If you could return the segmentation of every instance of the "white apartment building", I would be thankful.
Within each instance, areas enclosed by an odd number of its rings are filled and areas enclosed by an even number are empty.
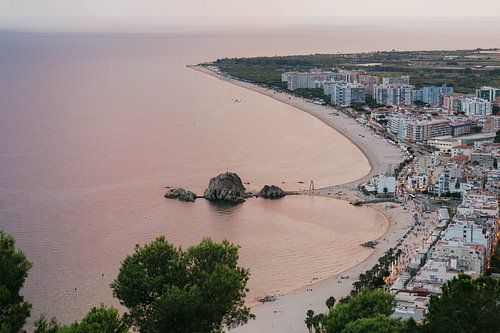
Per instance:
[[[439,260],[446,259],[456,259],[456,269],[463,272],[472,271],[478,274],[478,275],[483,273],[483,267],[485,260],[485,247],[482,246],[475,243],[471,243],[459,241],[448,241],[442,240],[437,242],[431,253],[431,258]]]
[[[467,243],[475,243],[484,246],[489,253],[489,241],[486,228],[482,226],[477,224],[473,221],[461,220],[455,220],[450,224],[445,232],[442,237],[443,240],[448,241],[459,241]]]
[[[448,193],[452,193],[459,192],[460,188],[456,186],[460,175],[460,171],[454,163],[450,163],[445,165],[441,165],[435,168],[430,178],[429,185],[429,191],[437,195],[442,195]]]
[[[451,128],[448,120],[421,120],[419,121],[409,121],[406,128],[406,140],[412,142],[422,142],[437,137],[451,135]]]
[[[443,107],[449,110],[460,112],[462,112],[469,116],[484,116],[491,115],[492,111],[492,103],[484,99],[476,97],[472,95],[468,95],[456,93],[452,93],[443,95]]]
[[[332,81],[335,77],[335,73],[330,71],[323,71],[316,69],[312,69],[308,72],[287,72],[282,74],[281,78],[283,82],[287,82],[287,86],[288,90],[295,90],[301,88],[318,88],[318,82],[325,81]]]
[[[468,98],[462,101],[461,107],[462,107],[461,111],[465,113],[466,115],[471,116],[484,116],[491,115],[492,111],[492,105],[489,101],[482,99],[473,97],[475,98]]]
[[[456,157],[454,156],[462,155],[470,157],[472,152],[474,148],[473,146],[463,145],[459,145],[457,146],[453,146],[451,149],[451,157]]]
[[[408,176],[407,183],[407,188],[414,191],[423,191],[427,189],[429,181],[429,177],[424,173],[416,175]]]
[[[323,85],[323,90],[325,94],[331,96],[331,103],[335,105],[349,106],[353,103],[363,103],[365,100],[365,89],[363,85],[359,84],[340,82],[324,82]]]

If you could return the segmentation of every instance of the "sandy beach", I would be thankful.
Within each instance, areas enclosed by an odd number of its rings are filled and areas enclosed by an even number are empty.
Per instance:
[[[399,148],[392,145],[382,138],[375,136],[372,130],[366,126],[359,123],[332,107],[315,104],[303,98],[297,97],[284,92],[280,92],[250,83],[229,78],[214,72],[202,66],[191,66],[190,68],[201,72],[219,79],[264,95],[294,107],[315,117],[341,134],[354,144],[365,156],[370,164],[371,170],[368,174],[352,182],[344,184],[337,184],[324,188],[324,191],[314,194],[325,194],[330,190],[338,188],[350,188],[366,181],[375,175],[385,173],[393,168],[402,161],[403,157]]]
[[[233,332],[308,332],[304,323],[305,314],[308,309],[312,309],[316,312],[326,312],[325,300],[331,295],[339,299],[349,294],[353,283],[359,275],[377,263],[378,259],[404,235],[413,223],[412,216],[403,210],[402,206],[380,203],[370,205],[386,218],[386,229],[383,235],[378,239],[379,243],[369,256],[360,262],[356,262],[349,268],[327,279],[320,281],[311,281],[310,285],[306,286],[295,291],[281,296],[275,302],[254,306],[252,311],[258,318],[244,326],[234,329]],[[390,144],[382,138],[375,135],[371,129],[331,107],[318,105],[299,97],[226,77],[201,66],[191,66],[191,68],[216,78],[259,93],[292,106],[317,118],[344,136],[363,152],[371,168],[368,174],[354,181],[343,184],[337,184],[312,191],[307,191],[308,194],[335,197],[342,200],[352,201],[356,199],[358,185],[378,174],[385,173],[401,162],[403,158],[400,149]],[[343,191],[341,195],[337,194],[339,190]]]

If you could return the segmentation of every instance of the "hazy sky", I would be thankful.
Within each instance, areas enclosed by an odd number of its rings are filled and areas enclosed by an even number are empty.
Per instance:
[[[214,16],[226,16],[230,15],[245,16],[361,16],[474,16],[500,16],[500,0],[494,0],[386,0],[248,0],[0,0],[0,15],[5,16]]]
[[[93,17],[108,18],[123,24],[153,24],[155,18],[163,24],[188,23],[193,24],[218,23],[227,20],[239,23],[238,17],[279,17],[283,19],[300,16],[342,16],[403,17],[415,16],[432,17],[500,17],[500,0],[332,0],[0,0],[0,22],[3,26],[24,27],[40,25],[54,25],[63,24],[67,25],[90,24]],[[196,19],[186,19],[189,17],[196,17]]]

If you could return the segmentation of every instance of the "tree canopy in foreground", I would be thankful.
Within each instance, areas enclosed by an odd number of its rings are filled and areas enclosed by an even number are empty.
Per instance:
[[[425,332],[452,332],[459,333],[500,332],[500,280],[489,276],[484,276],[474,279],[466,275],[460,275],[443,286],[442,291],[442,295],[439,297],[435,295],[431,296],[429,307],[429,312],[425,320],[424,329]]]
[[[395,303],[394,297],[380,289],[371,290],[365,289],[345,303],[339,304],[332,309],[327,315],[324,322],[326,332],[331,333],[341,333],[348,324],[357,320],[356,319],[373,317],[377,315],[383,315],[388,316],[392,314]]]
[[[162,236],[142,247],[136,246],[135,252],[124,260],[118,276],[112,285],[114,295],[130,311],[124,316],[141,332],[155,333],[182,332],[219,332],[225,327],[232,328],[246,323],[254,317],[244,302],[247,290],[246,286],[250,271],[238,265],[238,246],[225,241],[219,244],[207,238],[197,245],[184,250],[171,244]]]
[[[16,333],[24,326],[26,319],[30,316],[31,304],[25,301],[22,295],[20,295],[20,291],[28,274],[31,264],[27,259],[23,252],[16,249],[14,238],[0,230],[0,333]]]
[[[34,333],[97,333],[95,332],[104,333],[127,333],[129,330],[129,326],[123,320],[116,309],[111,307],[106,307],[104,304],[99,307],[93,307],[81,321],[68,325],[60,325],[55,318],[48,321],[43,316],[35,323],[36,329]]]

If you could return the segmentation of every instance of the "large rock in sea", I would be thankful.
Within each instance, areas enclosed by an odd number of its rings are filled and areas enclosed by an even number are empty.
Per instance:
[[[181,201],[185,201],[194,202],[197,197],[197,196],[194,192],[180,188],[174,188],[167,191],[164,196],[166,198],[173,199],[177,199]]]
[[[236,203],[245,201],[247,194],[240,177],[235,173],[230,172],[226,172],[215,177],[210,180],[208,187],[204,193],[204,197],[208,200],[216,202],[218,201],[223,202],[229,202]]]
[[[277,199],[281,198],[285,196],[285,192],[279,187],[274,185],[266,185],[259,191],[258,196],[261,197],[268,199]]]

